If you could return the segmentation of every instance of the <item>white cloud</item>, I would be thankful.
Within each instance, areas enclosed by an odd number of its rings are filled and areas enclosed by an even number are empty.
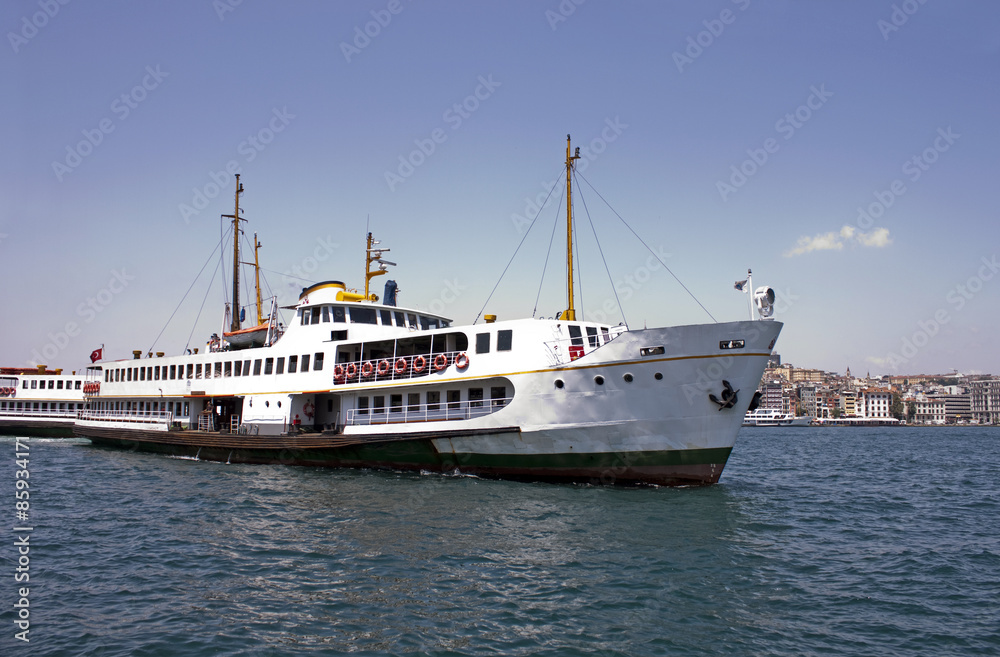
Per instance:
[[[873,232],[865,234],[866,233],[859,234],[858,238],[862,245],[870,247],[881,248],[891,244],[892,241],[889,235],[889,230],[885,228],[876,228]]]
[[[860,233],[853,226],[845,225],[837,232],[829,232],[811,237],[807,236],[800,237],[793,248],[785,253],[785,257],[800,255],[813,251],[830,250],[841,250],[847,244],[878,248],[882,248],[892,243],[888,228],[876,228],[870,233]]]

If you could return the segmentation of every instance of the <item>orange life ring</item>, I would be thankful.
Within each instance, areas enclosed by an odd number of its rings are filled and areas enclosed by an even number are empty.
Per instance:
[[[370,377],[374,371],[374,367],[371,361],[365,361],[361,367],[361,375],[364,377]]]
[[[466,353],[464,352],[458,354],[455,358],[455,364],[458,369],[465,369],[469,364],[469,359]]]
[[[434,360],[434,367],[435,371],[442,371],[447,367],[448,363],[448,359],[447,355],[443,354],[438,354]]]
[[[344,380],[344,367],[339,364],[334,367],[334,375],[335,379],[340,380]]]
[[[376,370],[376,374],[379,376],[383,376],[387,374],[390,368],[390,362],[386,359],[381,359],[378,363]]]
[[[356,364],[352,362],[347,365],[346,372],[346,377],[348,380],[353,378],[357,373],[358,369]]]
[[[413,369],[414,373],[420,373],[425,370],[427,365],[427,361],[425,357],[421,355],[419,355],[413,358]]]
[[[394,368],[395,373],[402,374],[406,370],[407,366],[407,361],[405,357],[400,357],[396,362]]]

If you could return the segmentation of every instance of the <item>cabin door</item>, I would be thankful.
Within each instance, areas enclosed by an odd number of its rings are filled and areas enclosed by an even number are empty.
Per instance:
[[[342,424],[340,396],[336,394],[331,394],[317,394],[315,397],[315,407],[314,428],[318,431],[331,431],[335,430]]]
[[[228,433],[235,422],[237,426],[242,415],[243,398],[239,397],[217,397],[213,399],[213,410],[215,426],[223,432]]]

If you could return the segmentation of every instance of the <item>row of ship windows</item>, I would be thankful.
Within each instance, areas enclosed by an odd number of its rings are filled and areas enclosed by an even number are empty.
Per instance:
[[[145,401],[117,401],[109,402],[97,402],[95,409],[101,411],[135,412],[144,413],[171,412],[177,417],[188,417],[190,410],[189,402],[161,402],[155,401],[151,402]]]
[[[355,323],[388,326],[395,326],[401,328],[429,330],[451,326],[448,320],[405,312],[361,306],[329,306],[325,305],[299,309],[300,323],[304,325],[313,325],[321,323]]]
[[[77,390],[81,389],[82,383],[81,381],[75,381],[75,388],[72,381],[66,381],[65,388],[64,387],[64,380],[48,380],[46,385],[46,380],[30,380],[30,389],[58,389],[77,389]],[[29,380],[22,380],[22,389],[29,389]]]
[[[23,402],[5,401],[0,403],[0,411],[40,411],[45,412],[82,410],[84,404],[80,403],[52,402]]]
[[[286,373],[286,357],[230,361],[201,364],[173,365],[120,368],[105,371],[105,382],[119,382],[215,378],[280,374]],[[289,356],[287,360],[287,373],[308,372],[312,364],[312,371],[322,371],[324,364],[324,352],[317,352],[311,356],[308,354]]]
[[[403,412],[403,394],[390,394],[388,407],[385,395],[365,396],[358,396],[357,413],[361,415],[384,413],[389,412],[394,413]],[[504,406],[507,402],[506,386],[495,386],[490,388],[490,404],[494,407]],[[442,410],[441,391],[430,390],[425,393],[426,410],[431,411]],[[468,388],[467,397],[468,406],[472,408],[482,407],[484,403],[484,388]],[[462,389],[446,390],[446,405],[448,409],[456,410],[461,408],[462,401]],[[421,393],[408,393],[406,403],[408,412],[417,412],[421,410]]]

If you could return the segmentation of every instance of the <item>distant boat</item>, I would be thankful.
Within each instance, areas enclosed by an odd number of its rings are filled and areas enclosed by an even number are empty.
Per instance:
[[[99,383],[91,380],[85,375],[64,375],[61,369],[49,370],[42,366],[37,368],[0,367],[0,435],[58,437],[69,437],[73,435],[73,427],[77,412],[84,408],[85,394],[97,391]]]
[[[775,409],[763,408],[759,408],[746,414],[743,421],[743,427],[753,426],[766,427],[791,426],[809,426],[815,418],[808,416],[794,416]]]

